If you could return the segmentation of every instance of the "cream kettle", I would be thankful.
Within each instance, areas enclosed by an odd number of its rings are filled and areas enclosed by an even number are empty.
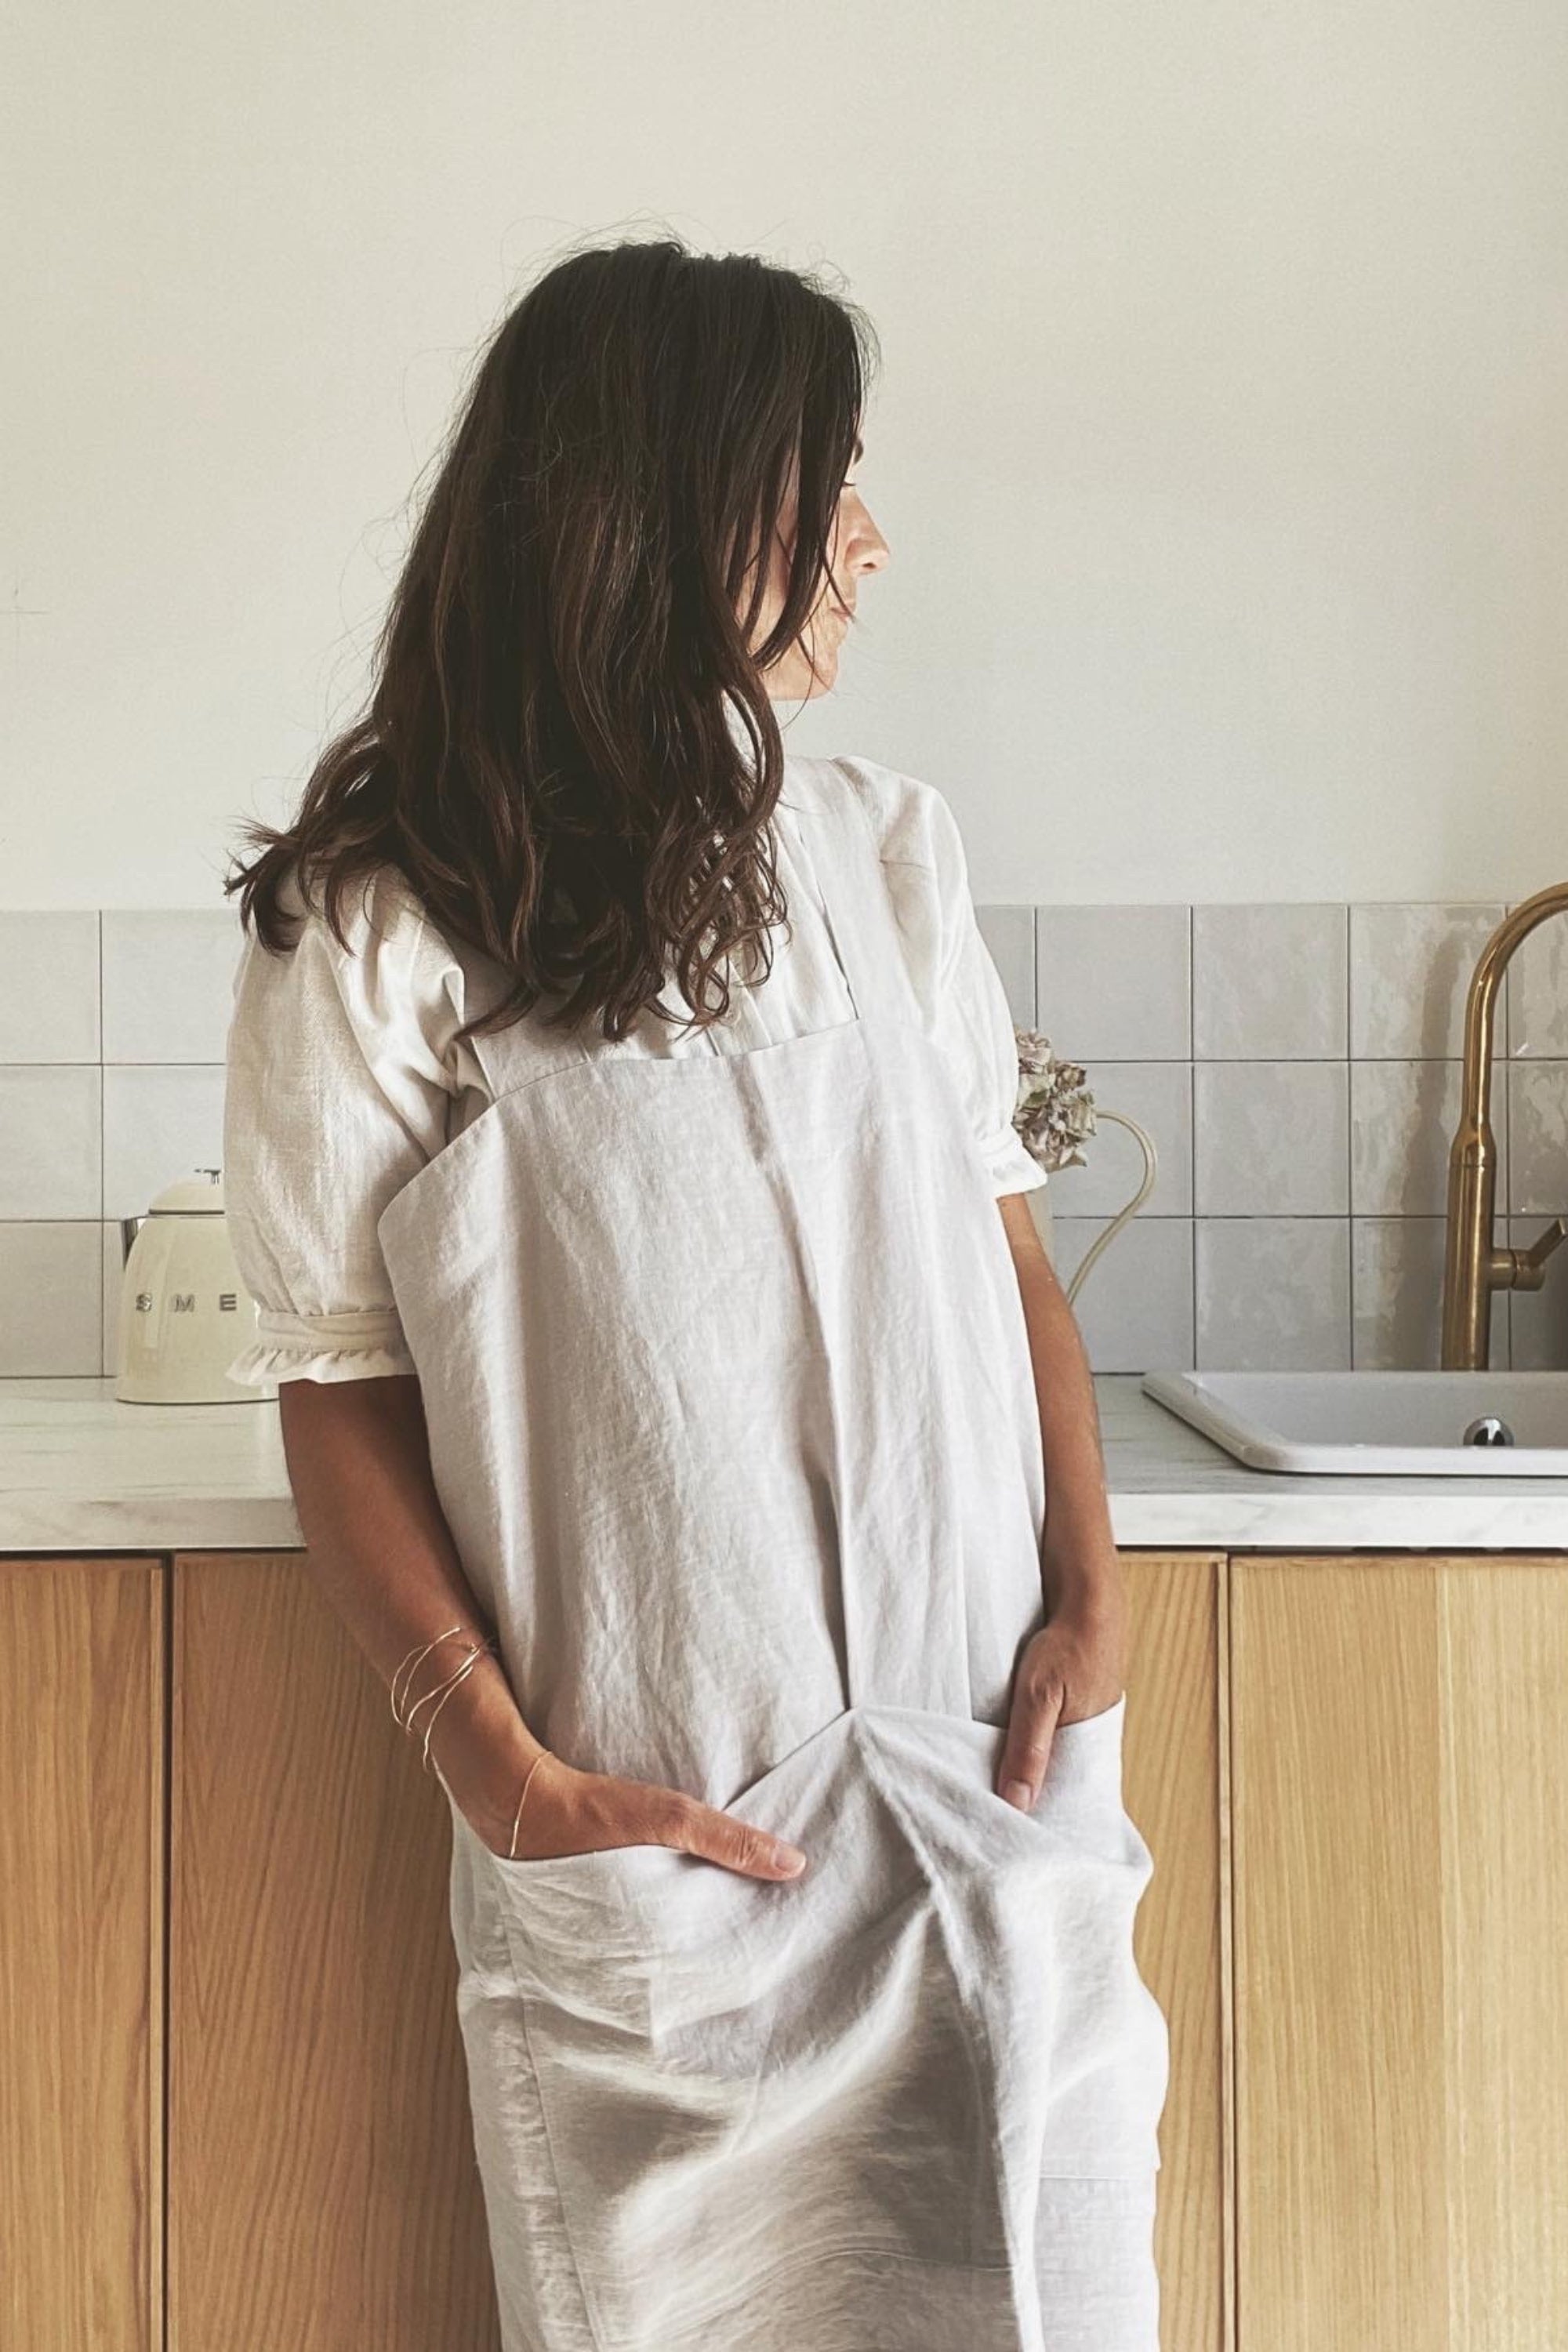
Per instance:
[[[116,1400],[156,1404],[260,1402],[265,1391],[228,1381],[226,1369],[257,1332],[257,1309],[242,1281],[229,1239],[219,1169],[200,1169],[160,1192],[144,1215],[121,1220],[123,1266],[118,1334]]]

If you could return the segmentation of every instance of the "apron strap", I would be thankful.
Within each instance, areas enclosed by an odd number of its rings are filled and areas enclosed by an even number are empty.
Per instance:
[[[879,845],[857,785],[837,759],[802,759],[799,766],[810,775],[814,844],[820,847],[812,863],[828,929],[858,1016],[919,1024],[919,1008],[889,899]]]

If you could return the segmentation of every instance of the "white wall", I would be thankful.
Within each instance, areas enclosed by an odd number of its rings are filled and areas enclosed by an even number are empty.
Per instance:
[[[931,777],[959,809],[981,899],[1135,900],[1517,897],[1568,870],[1568,18],[1558,1],[1065,0],[1052,6],[593,0],[328,0],[281,11],[137,0],[90,9],[32,0],[6,39],[0,452],[0,901],[14,907],[210,905],[240,814],[290,807],[323,732],[352,713],[414,487],[478,343],[544,258],[586,234],[658,231],[837,269],[877,320],[886,352],[860,479],[894,550],[835,698],[795,720],[801,748],[862,751]]]

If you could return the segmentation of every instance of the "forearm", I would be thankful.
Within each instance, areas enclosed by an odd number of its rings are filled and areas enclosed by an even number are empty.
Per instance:
[[[483,1639],[490,1630],[459,1561],[433,1483],[420,1386],[414,1376],[383,1376],[354,1381],[288,1381],[279,1385],[279,1416],[289,1479],[312,1577],[385,1686],[409,1653],[458,1623]],[[417,1710],[408,1735],[420,1742],[438,1705],[429,1753],[453,1797],[476,1827],[509,1825],[524,1772],[540,1748],[520,1715],[500,1660],[487,1654],[447,1693]],[[450,1640],[432,1650],[412,1678],[413,1694],[432,1691],[464,1663],[463,1644]]]
[[[1111,1526],[1092,1372],[1075,1318],[1030,1215],[1026,1194],[1014,1194],[998,1202],[1011,1247],[1027,1328],[1046,1470],[1047,1516],[1041,1551],[1042,1581],[1052,1612],[1066,1606],[1083,1613],[1121,1616],[1126,1607],[1121,1570]]]

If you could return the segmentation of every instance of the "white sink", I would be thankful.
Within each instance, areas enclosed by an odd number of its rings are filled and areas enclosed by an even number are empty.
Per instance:
[[[1284,1473],[1568,1477],[1568,1371],[1363,1371],[1146,1372],[1141,1390],[1253,1468]]]

